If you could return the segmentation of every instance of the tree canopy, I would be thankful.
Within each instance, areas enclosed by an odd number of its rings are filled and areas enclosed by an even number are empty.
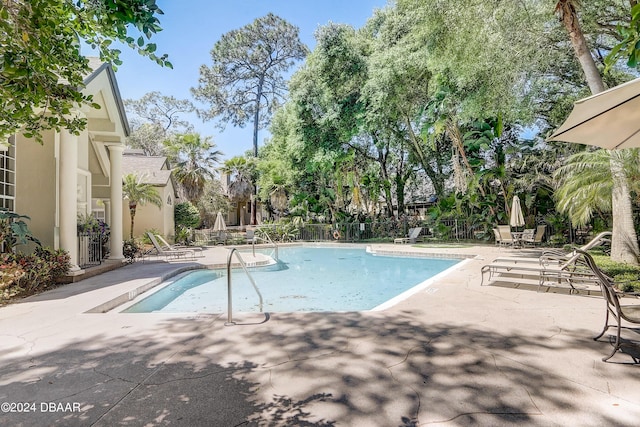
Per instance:
[[[126,45],[163,66],[172,67],[166,55],[157,55],[156,45],[150,42],[151,37],[161,29],[158,17],[162,12],[153,0],[128,0],[124,1],[108,0],[83,1],[61,0],[3,0],[0,7],[0,135],[6,137],[22,129],[26,137],[33,137],[41,141],[40,133],[44,130],[65,128],[76,134],[86,126],[86,120],[71,114],[73,109],[79,105],[97,106],[90,97],[82,94],[85,79],[90,73],[89,60],[81,54],[81,45],[85,43],[97,50],[101,59],[116,66],[121,64],[120,51],[113,42]]]

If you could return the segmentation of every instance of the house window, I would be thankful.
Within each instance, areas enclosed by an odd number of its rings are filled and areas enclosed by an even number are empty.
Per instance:
[[[167,200],[167,205],[171,206],[173,203],[173,201],[171,195],[168,195]]]
[[[14,212],[15,206],[14,204],[15,200],[15,137],[11,136],[8,140],[8,148],[0,151],[0,207]]]

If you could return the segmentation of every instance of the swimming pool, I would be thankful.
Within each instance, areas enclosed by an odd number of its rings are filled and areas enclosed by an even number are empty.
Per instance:
[[[385,256],[372,255],[363,248],[309,247],[280,247],[277,265],[250,270],[251,274],[264,298],[264,312],[317,311],[359,311],[372,309],[458,263],[458,259]],[[227,282],[226,271],[214,270],[199,270],[177,277],[157,292],[127,308],[124,312],[133,313],[163,312],[174,313],[188,312],[213,313],[227,312]],[[242,270],[234,270],[232,274],[233,288],[233,312],[258,312],[258,297],[249,280]]]

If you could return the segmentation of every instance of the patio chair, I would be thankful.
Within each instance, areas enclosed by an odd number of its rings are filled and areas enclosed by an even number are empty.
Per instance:
[[[190,249],[175,249],[163,248],[163,246],[159,244],[155,236],[152,232],[147,232],[147,235],[152,243],[156,252],[158,256],[163,256],[168,259],[171,258],[176,258],[185,257],[189,255],[193,258],[195,258],[195,251]]]
[[[416,241],[422,230],[422,227],[416,227],[414,228],[410,228],[407,237],[398,238],[394,239],[394,243],[416,243]]]
[[[616,327],[616,336],[612,352],[601,360],[606,361],[613,357],[616,353],[623,345],[621,338],[621,329],[628,329],[640,334],[640,330],[636,327],[625,326],[621,325],[623,321],[636,325],[640,325],[640,293],[624,293],[617,290],[614,286],[614,281],[600,270],[590,255],[578,248],[577,252],[581,253],[589,267],[597,278],[602,290],[602,294],[606,304],[605,324],[602,332],[592,339],[598,341],[610,327]],[[636,364],[640,361],[636,357],[632,356]],[[613,323],[608,322],[611,316]]]
[[[253,244],[257,242],[257,238],[255,235],[255,230],[251,229],[247,229],[245,235],[245,240],[247,244]]]
[[[497,228],[498,232],[500,236],[500,245],[503,246],[514,246],[515,242],[511,233],[511,227],[508,225],[498,225]]]
[[[163,249],[172,250],[191,250],[199,252],[202,252],[203,248],[196,246],[188,246],[177,244],[170,245],[161,235],[157,234],[155,234],[155,236],[161,244],[161,245]]]
[[[529,245],[533,246],[542,244],[542,240],[544,236],[546,229],[546,225],[538,225],[534,235],[534,229],[530,229],[530,233],[526,233],[527,231],[526,229],[523,235],[522,241],[524,246]]]
[[[497,228],[493,228],[492,230],[494,235],[495,244],[497,245],[501,245],[502,239],[501,235],[498,229]]]

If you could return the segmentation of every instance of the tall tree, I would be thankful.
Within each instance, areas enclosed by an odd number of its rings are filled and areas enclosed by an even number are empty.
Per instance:
[[[138,205],[145,205],[149,203],[159,207],[162,207],[162,200],[157,190],[152,185],[143,183],[143,176],[138,176],[135,174],[128,174],[123,177],[123,198],[128,201],[131,222],[130,227],[130,238],[133,239],[134,231],[134,223],[136,212]]]
[[[41,142],[40,133],[44,130],[65,128],[73,132],[78,132],[86,127],[86,119],[70,115],[70,111],[78,104],[94,106],[91,97],[82,94],[84,78],[90,73],[89,62],[80,52],[81,40],[98,50],[101,60],[117,65],[122,64],[119,58],[120,50],[111,46],[112,42],[119,41],[161,65],[172,67],[166,55],[156,56],[156,44],[148,42],[152,35],[161,30],[157,16],[163,13],[153,0],[135,0],[121,1],[105,0],[83,1],[59,0],[3,0],[0,4],[0,119],[0,137],[5,137],[21,129],[25,134]]]
[[[178,99],[173,96],[162,95],[159,91],[154,91],[146,94],[138,100],[126,99],[124,103],[127,111],[130,115],[130,121],[133,126],[137,127],[144,123],[151,123],[159,125],[166,132],[171,131],[175,133],[187,133],[191,131],[193,127],[189,122],[180,118],[183,114],[192,112],[196,109],[190,100]]]
[[[215,149],[216,144],[212,142],[210,137],[203,138],[197,133],[178,135],[165,142],[165,150],[170,164],[174,165],[174,174],[183,191],[187,199],[195,205],[203,194],[206,181],[215,177],[215,169],[223,153]]]
[[[200,66],[199,86],[191,89],[196,99],[211,105],[210,109],[199,111],[204,120],[218,118],[223,125],[229,122],[241,127],[251,120],[253,124],[253,153],[256,158],[258,154],[258,131],[268,123],[276,107],[282,102],[286,89],[286,83],[283,75],[296,61],[304,58],[308,52],[307,48],[299,39],[299,29],[278,16],[270,13],[241,28],[224,34],[211,50],[212,66]],[[252,202],[251,224],[256,224],[256,202],[255,197]]]
[[[161,155],[163,150],[163,142],[172,135],[189,133],[193,132],[193,125],[182,118],[182,115],[195,111],[195,107],[190,101],[178,99],[172,96],[163,95],[159,92],[154,91],[146,94],[138,100],[128,99],[124,100],[124,104],[127,111],[132,129],[131,135],[127,138],[127,143],[130,147],[143,149],[146,155]]]

